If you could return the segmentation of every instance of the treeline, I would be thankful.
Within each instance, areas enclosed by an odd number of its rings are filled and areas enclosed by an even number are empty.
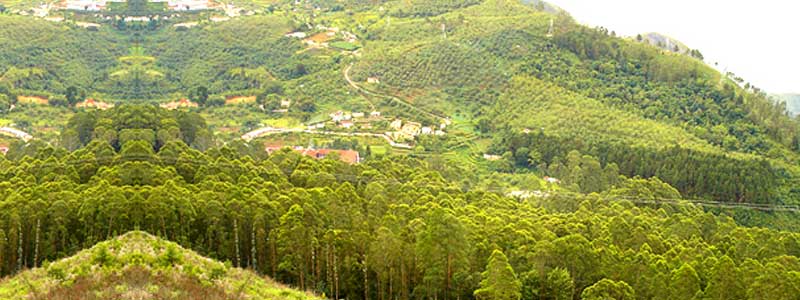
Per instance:
[[[704,152],[678,146],[667,146],[663,148],[639,147],[624,142],[606,141],[589,141],[576,137],[561,137],[548,135],[543,131],[524,132],[517,130],[508,129],[496,135],[492,148],[498,153],[509,153],[504,157],[514,167],[535,169],[543,173],[578,185],[574,190],[586,193],[602,191],[613,185],[616,174],[628,176],[657,177],[675,187],[687,197],[712,199],[728,202],[777,203],[789,200],[781,198],[780,188],[789,177],[786,171],[764,159],[755,158],[733,157],[725,154]],[[588,154],[590,158],[585,158],[581,153]]]
[[[606,292],[618,292],[639,299],[790,299],[798,294],[800,238],[794,233],[737,226],[729,217],[719,217],[675,198],[681,197],[675,189],[657,179],[624,179],[602,194],[586,195],[557,193],[539,198],[516,199],[478,190],[464,190],[419,160],[403,157],[389,157],[352,166],[334,159],[317,160],[286,150],[267,156],[259,146],[236,142],[202,152],[173,137],[155,152],[149,138],[127,140],[119,150],[100,136],[74,152],[42,144],[12,147],[10,159],[0,158],[0,273],[8,274],[61,257],[111,237],[135,229],[144,230],[200,252],[273,277],[285,283],[341,299],[481,299],[499,288],[491,282],[510,282],[508,293],[517,293],[524,299],[591,299]],[[115,124],[137,123],[140,116],[120,107],[109,112]]]
[[[666,54],[654,48],[616,38],[603,28],[594,29],[573,25],[564,25],[564,32],[556,36],[554,43],[560,49],[568,50],[582,59],[581,64],[568,64],[563,54],[547,53],[527,62],[530,66],[524,67],[537,77],[546,77],[561,86],[611,105],[637,111],[650,119],[665,120],[695,128],[697,136],[730,150],[755,153],[766,153],[773,146],[769,141],[775,141],[795,151],[800,149],[796,139],[800,131],[800,124],[791,118],[785,107],[768,98],[764,93],[756,89],[748,90],[738,86],[700,61],[686,56]]]
[[[458,9],[474,5],[481,3],[481,0],[413,0],[404,3],[391,12],[392,15],[399,17],[432,17]]]
[[[157,151],[169,141],[181,141],[198,149],[207,149],[214,145],[213,137],[204,120],[199,114],[193,112],[175,111],[168,111],[153,105],[124,105],[116,109],[104,111],[99,110],[81,111],[70,118],[61,136],[61,145],[68,150],[74,150],[85,146],[91,142],[97,140],[105,142],[116,150],[120,150],[128,141],[139,141],[146,142],[149,147]]]

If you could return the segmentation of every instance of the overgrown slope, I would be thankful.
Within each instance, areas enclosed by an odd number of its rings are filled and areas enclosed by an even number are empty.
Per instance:
[[[172,243],[143,232],[134,231],[96,245],[90,249],[81,251],[74,255],[21,273],[0,282],[0,299],[127,299],[133,300],[160,299],[217,299],[221,300],[234,299],[318,299],[313,294],[293,290],[247,270],[233,268],[223,263],[199,255]]]

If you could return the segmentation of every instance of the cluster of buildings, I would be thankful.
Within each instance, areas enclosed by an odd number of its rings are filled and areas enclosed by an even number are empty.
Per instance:
[[[322,159],[332,154],[336,154],[339,160],[349,164],[358,164],[361,160],[360,155],[357,151],[351,150],[325,149],[306,148],[299,146],[291,147],[291,149],[303,155],[318,159]],[[265,151],[271,154],[286,147],[282,145],[265,145]]]
[[[167,1],[159,0],[150,0],[153,2],[167,2],[167,7],[171,10],[177,11],[186,10],[186,11],[193,10],[205,10],[218,7],[213,1],[205,0],[171,0]]]
[[[437,136],[445,135],[444,129],[446,128],[446,124],[441,124],[439,128],[428,126],[423,126],[417,122],[404,122],[400,119],[396,119],[390,123],[390,127],[395,131],[389,132],[386,134],[396,140],[411,140],[420,135],[439,135]]]
[[[320,32],[311,36],[310,36],[305,32],[298,31],[285,34],[286,37],[300,39],[310,48],[325,48],[329,47],[329,41],[336,39],[337,35],[344,41],[351,43],[357,42],[357,36],[350,32],[341,30],[337,27],[327,27],[322,25],[318,25],[314,28]]]
[[[289,109],[291,106],[292,101],[290,100],[281,100],[280,103],[280,108],[271,110],[274,113],[287,113]],[[261,108],[264,109],[262,104]]]
[[[329,114],[332,122],[336,123],[339,128],[349,129],[354,127],[356,122],[360,120],[363,121],[370,119],[375,120],[381,118],[381,112],[377,111],[374,111],[369,114],[369,119],[367,119],[366,113],[360,112],[356,112],[348,113],[340,111]],[[308,127],[322,128],[324,125],[323,123],[320,127],[320,124],[313,124]],[[361,125],[361,127],[366,128],[371,128],[371,126],[368,122]]]
[[[189,100],[185,98],[179,99],[181,100],[165,103],[163,103],[159,105],[162,109],[163,108],[170,110],[174,110],[180,108],[197,108],[198,104]]]
[[[126,2],[123,0],[64,0],[60,5],[61,8],[69,10],[94,11],[98,11],[103,10],[107,7],[107,3],[112,2]]]
[[[115,105],[113,103],[109,103],[95,100],[96,99],[88,98],[81,102],[78,103],[74,106],[77,108],[93,108],[101,110],[106,110],[114,107]]]

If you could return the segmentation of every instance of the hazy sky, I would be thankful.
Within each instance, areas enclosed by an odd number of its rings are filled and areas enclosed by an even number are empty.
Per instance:
[[[670,36],[702,52],[709,64],[719,62],[719,70],[727,69],[755,85],[772,93],[800,92],[800,2],[793,0],[760,0],[756,1],[728,0],[657,0],[546,0],[565,9],[579,22],[593,26],[602,26],[628,36],[634,36],[638,33],[657,32]]]

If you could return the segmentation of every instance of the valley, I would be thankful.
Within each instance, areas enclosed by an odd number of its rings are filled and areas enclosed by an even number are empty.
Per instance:
[[[800,267],[800,127],[789,96],[786,103],[705,64],[699,51],[661,34],[622,38],[605,28],[580,26],[567,12],[541,1],[494,0],[264,1],[0,1],[0,275],[0,298],[19,299],[208,299],[709,299],[790,299],[798,294]]]

